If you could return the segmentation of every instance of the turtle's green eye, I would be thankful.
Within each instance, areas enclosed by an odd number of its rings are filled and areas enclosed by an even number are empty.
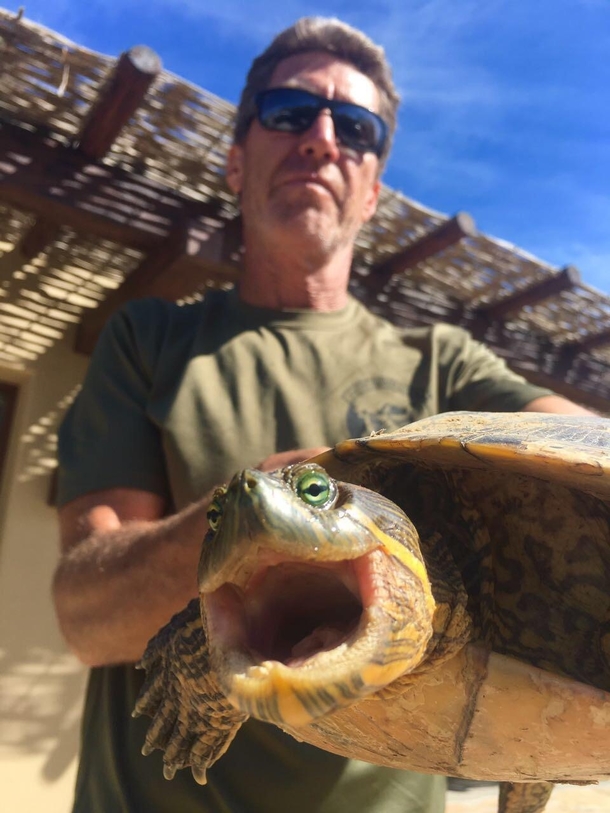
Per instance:
[[[223,504],[219,496],[214,496],[207,510],[207,519],[211,530],[214,532],[218,529],[223,515]]]
[[[295,482],[295,489],[298,496],[309,505],[316,507],[325,507],[334,500],[336,493],[336,488],[330,477],[324,472],[318,469],[308,469],[298,476]]]

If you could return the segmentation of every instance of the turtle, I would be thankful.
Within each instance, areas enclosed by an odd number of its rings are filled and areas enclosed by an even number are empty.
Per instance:
[[[197,782],[206,783],[206,771],[224,753],[242,722],[250,716],[276,725],[295,737],[338,754],[398,768],[501,783],[499,810],[509,813],[542,812],[555,782],[589,783],[610,777],[610,420],[598,417],[527,413],[454,413],[439,414],[400,428],[342,442],[316,458],[270,473],[246,468],[216,491],[208,509],[209,532],[203,541],[198,574],[199,594],[150,641],[140,665],[148,672],[133,714],[153,716],[142,753],[164,748],[164,775],[171,779],[178,768],[190,766]]]

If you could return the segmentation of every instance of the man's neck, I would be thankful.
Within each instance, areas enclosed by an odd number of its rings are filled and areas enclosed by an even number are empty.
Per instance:
[[[348,302],[347,290],[351,266],[352,252],[350,247],[336,252],[325,262],[313,264],[305,262],[302,257],[290,257],[272,256],[267,252],[261,253],[259,257],[255,251],[247,250],[244,259],[244,271],[239,284],[239,298],[246,304],[278,310],[297,309],[307,309],[319,311],[334,311],[342,309]]]

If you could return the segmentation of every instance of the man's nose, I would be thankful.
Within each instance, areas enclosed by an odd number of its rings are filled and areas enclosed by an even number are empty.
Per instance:
[[[312,156],[319,160],[325,159],[335,161],[339,158],[340,153],[335,131],[334,123],[329,110],[322,110],[317,116],[312,124],[301,136],[299,146],[299,152],[303,155],[307,155]]]

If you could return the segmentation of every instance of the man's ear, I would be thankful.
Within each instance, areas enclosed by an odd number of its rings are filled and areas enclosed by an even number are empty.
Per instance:
[[[236,195],[240,194],[242,190],[243,178],[243,148],[235,144],[230,149],[227,157],[226,168],[226,178],[227,184],[232,192]]]
[[[379,196],[381,188],[381,181],[377,180],[369,191],[369,192],[365,199],[362,217],[362,222],[368,222],[374,215],[376,211]]]

